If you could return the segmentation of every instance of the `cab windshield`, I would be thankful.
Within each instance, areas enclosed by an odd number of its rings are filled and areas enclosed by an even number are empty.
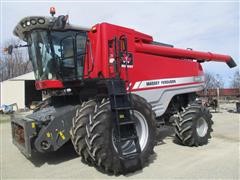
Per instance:
[[[32,62],[35,74],[36,80],[44,80],[61,79],[65,81],[69,81],[79,79],[81,79],[83,75],[83,70],[84,60],[86,52],[86,43],[87,39],[86,32],[72,31],[73,30],[65,31],[51,31],[51,32],[44,30],[34,30],[28,35],[29,53],[30,59]]]

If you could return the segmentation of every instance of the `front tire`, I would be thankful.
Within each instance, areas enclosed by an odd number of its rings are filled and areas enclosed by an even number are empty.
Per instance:
[[[77,154],[82,157],[82,161],[90,165],[94,164],[93,163],[93,160],[89,154],[88,151],[87,145],[85,140],[86,134],[87,136],[86,126],[87,122],[92,119],[93,115],[94,112],[97,105],[95,101],[96,100],[88,100],[90,101],[83,102],[81,106],[77,108],[76,114],[72,121],[72,128],[70,132],[73,145]]]
[[[207,108],[197,104],[193,104],[185,108],[185,110],[179,113],[179,117],[175,119],[175,141],[180,144],[187,146],[200,146],[208,143],[208,141],[211,137],[212,127],[213,122],[211,118],[212,118],[212,116]]]
[[[131,168],[124,170],[120,161],[118,153],[116,149],[113,132],[113,123],[114,121],[109,100],[103,100],[98,107],[96,111],[93,116],[92,121],[88,121],[86,125],[87,136],[85,138],[89,154],[94,159],[95,165],[97,168],[104,172],[118,174],[126,174],[137,169],[132,170]],[[132,95],[132,105],[135,112],[136,113],[135,118],[144,117],[140,120],[141,122],[136,122],[136,126],[139,124],[144,124],[148,126],[136,127],[138,134],[140,144],[142,152],[141,151],[140,158],[143,165],[148,159],[153,152],[153,149],[155,144],[156,132],[155,115],[150,106],[144,99],[136,95]],[[131,143],[127,143],[121,148],[127,149],[131,149]],[[139,128],[143,130],[147,128],[147,132],[144,133],[144,136],[141,136]],[[147,135],[147,138],[143,137]]]

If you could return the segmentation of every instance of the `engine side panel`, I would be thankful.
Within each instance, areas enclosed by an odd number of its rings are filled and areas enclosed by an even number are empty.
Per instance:
[[[191,60],[187,60],[157,56],[140,53],[135,53],[132,67],[128,69],[128,75],[129,81],[130,79],[129,89],[132,93],[136,93],[144,98],[152,105],[153,109],[158,117],[164,114],[170,102],[175,95],[190,93],[202,90],[204,87],[204,77],[202,68],[200,64]],[[121,74],[124,76],[125,72]],[[127,77],[123,78],[127,79]]]
[[[144,90],[143,90],[136,91],[132,92],[146,99],[152,106],[153,111],[156,113],[156,117],[158,117],[164,114],[170,102],[175,95],[184,94],[199,91],[203,89],[204,85],[204,83],[197,83],[195,84],[179,86],[175,86],[169,87],[159,88]]]

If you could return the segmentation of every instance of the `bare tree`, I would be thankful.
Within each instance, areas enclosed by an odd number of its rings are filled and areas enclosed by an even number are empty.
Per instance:
[[[208,72],[206,72],[205,75],[205,89],[211,89],[222,88],[224,87],[224,83],[222,79],[218,74],[216,75],[214,75]]]
[[[240,78],[239,69],[238,69],[233,76],[231,83],[231,87],[234,88],[240,88]]]
[[[31,63],[29,63],[28,55],[26,47],[22,49],[14,49],[11,55],[10,55],[7,53],[2,54],[2,59],[0,59],[0,81],[1,81],[15,77],[26,73],[32,71],[32,68]],[[20,40],[12,39],[6,42],[5,43],[5,47],[7,47],[11,44],[13,45],[17,45],[21,43],[21,41]]]

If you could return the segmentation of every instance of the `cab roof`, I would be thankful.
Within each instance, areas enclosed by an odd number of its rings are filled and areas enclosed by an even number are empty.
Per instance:
[[[27,32],[29,32],[33,30],[34,29],[49,29],[51,25],[53,25],[57,19],[57,17],[41,16],[28,16],[19,21],[19,22],[15,27],[13,33],[16,36],[25,41],[26,41],[25,34]],[[58,28],[54,26],[53,26],[52,30],[63,30],[61,31],[68,30],[75,30],[88,31],[91,29],[87,27],[76,26],[68,23],[67,23],[63,29]]]

